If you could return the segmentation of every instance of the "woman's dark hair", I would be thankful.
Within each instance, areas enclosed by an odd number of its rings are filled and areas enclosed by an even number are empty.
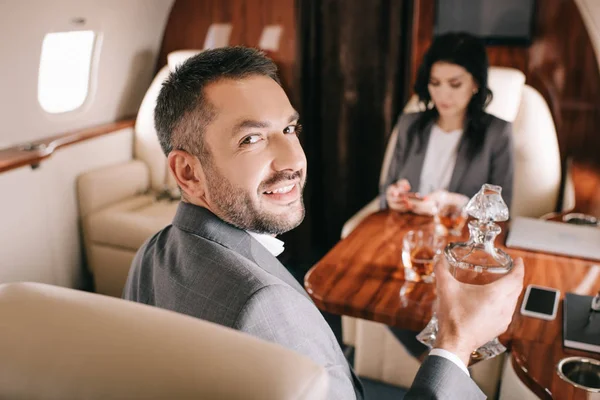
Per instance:
[[[492,91],[487,87],[488,69],[489,65],[485,48],[481,41],[473,35],[462,32],[452,32],[436,37],[424,57],[418,71],[414,89],[421,103],[425,105],[426,110],[422,113],[419,119],[409,128],[409,141],[412,141],[415,137],[419,138],[419,145],[422,146],[422,137],[425,126],[438,118],[439,114],[435,106],[431,106],[431,98],[428,88],[432,66],[437,62],[444,62],[458,65],[466,69],[472,76],[478,87],[478,91],[473,95],[467,107],[466,116],[466,124],[464,133],[468,144],[468,152],[470,156],[474,155],[480,148],[484,140],[485,132],[490,120],[489,115],[483,111],[492,99]]]

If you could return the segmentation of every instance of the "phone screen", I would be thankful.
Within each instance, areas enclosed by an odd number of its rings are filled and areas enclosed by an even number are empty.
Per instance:
[[[527,302],[525,306],[525,310],[542,314],[551,315],[553,314],[554,307],[554,303],[556,298],[556,291],[545,290],[539,288],[531,287],[529,295]]]

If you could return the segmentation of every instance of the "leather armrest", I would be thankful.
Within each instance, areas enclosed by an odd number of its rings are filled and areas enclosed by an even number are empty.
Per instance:
[[[133,196],[146,192],[149,188],[150,181],[148,168],[144,162],[137,160],[133,160],[126,163],[112,166],[88,172],[78,177],[77,186],[79,202],[80,214],[82,218],[105,207]]]

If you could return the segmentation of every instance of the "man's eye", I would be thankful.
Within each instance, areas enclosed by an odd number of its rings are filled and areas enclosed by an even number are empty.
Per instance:
[[[294,134],[298,135],[301,133],[302,129],[302,128],[301,124],[298,124],[294,125],[290,125],[285,128],[284,127],[283,133],[288,134]]]
[[[455,89],[459,88],[463,85],[460,83],[454,83],[450,85],[452,86],[451,87]]]
[[[243,145],[248,145],[258,143],[256,142],[260,141],[260,136],[258,135],[251,135],[244,138],[241,143]]]

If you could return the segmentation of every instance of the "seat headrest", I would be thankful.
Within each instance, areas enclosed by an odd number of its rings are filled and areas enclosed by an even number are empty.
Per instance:
[[[517,115],[521,101],[523,90],[525,83],[525,77],[524,73],[514,68],[498,67],[489,67],[488,76],[488,85],[493,93],[493,99],[486,109],[488,113],[510,122],[514,121]]]
[[[170,72],[168,66],[164,66],[158,73],[152,82],[143,99],[137,114],[135,128],[134,153],[134,157],[145,162],[149,169],[151,187],[154,191],[158,192],[164,189],[166,184],[172,180],[163,151],[159,143],[154,123],[154,114],[157,98],[163,83],[168,77]]]
[[[149,169],[150,175],[150,185],[152,190],[156,192],[160,192],[166,189],[173,191],[177,190],[177,184],[172,175],[168,167],[165,156],[158,140],[154,122],[154,114],[157,98],[163,83],[172,71],[190,57],[199,53],[201,50],[180,50],[172,52],[167,55],[168,65],[162,67],[152,82],[143,99],[137,114],[135,129],[134,157],[145,162]]]
[[[116,298],[38,283],[0,284],[0,398],[27,398],[40,400],[66,398],[105,399],[130,398],[156,399],[175,398],[238,399],[325,399],[328,379],[325,369],[306,357],[283,347],[222,326],[173,312]]]
[[[167,60],[170,72],[174,72],[176,68],[185,62],[189,58],[200,53],[203,50],[191,49],[186,50],[179,50],[171,52],[167,56]]]

